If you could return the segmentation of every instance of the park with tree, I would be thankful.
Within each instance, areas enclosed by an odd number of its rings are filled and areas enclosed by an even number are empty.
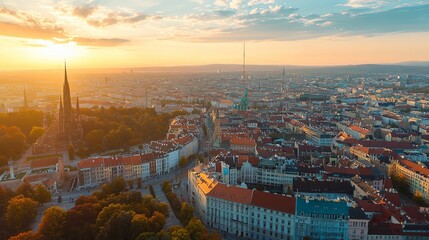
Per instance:
[[[0,187],[0,226],[8,226],[1,229],[0,239],[21,240],[73,240],[77,239],[88,240],[96,239],[105,240],[141,240],[145,239],[160,240],[197,240],[201,239],[216,240],[222,237],[216,232],[210,232],[199,219],[193,217],[193,208],[184,206],[181,202],[180,220],[183,226],[173,226],[169,228],[165,227],[166,220],[169,216],[168,206],[155,199],[152,195],[142,196],[140,192],[130,191],[127,182],[122,178],[118,178],[104,185],[90,196],[83,196],[76,199],[74,207],[66,211],[58,206],[53,206],[45,210],[36,231],[30,231],[30,227],[36,216],[38,207],[45,199],[40,197],[39,190],[31,188],[26,184],[19,188],[19,192],[14,192]],[[163,188],[169,187],[166,183]]]
[[[81,114],[87,116],[87,120],[82,120],[82,125],[84,133],[84,145],[77,147],[77,154],[82,157],[87,156],[92,153],[118,149],[128,149],[129,147],[156,140],[164,139],[169,127],[170,121],[177,116],[189,114],[187,112],[181,111],[175,111],[171,113],[158,113],[152,108],[120,108],[112,107],[107,109],[102,107],[94,109],[82,109]]]

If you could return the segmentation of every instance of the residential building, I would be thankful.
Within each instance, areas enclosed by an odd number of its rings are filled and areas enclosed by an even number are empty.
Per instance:
[[[425,202],[429,202],[429,169],[424,166],[418,164],[408,160],[401,160],[395,161],[390,165],[390,173],[404,177],[405,177],[408,182],[410,192],[417,196],[421,196]]]
[[[367,217],[365,213],[361,208],[357,207],[349,207],[349,236],[348,240],[366,240],[368,236],[368,227],[370,219]]]
[[[167,171],[168,172],[177,167],[179,163],[180,155],[180,148],[174,141],[170,140],[162,140],[158,141],[152,141],[150,144],[150,148],[152,151],[167,155],[167,163],[166,167]]]
[[[254,139],[246,138],[232,138],[230,141],[230,147],[232,151],[236,151],[246,153],[255,154],[256,152],[256,143]]]
[[[254,191],[252,197],[250,209],[249,227],[250,233],[250,238],[259,240],[268,239],[294,239],[295,221],[295,207],[296,201],[294,197],[259,191]]]
[[[190,156],[198,153],[199,143],[198,138],[190,134],[173,140],[180,148],[179,154],[180,158],[184,157],[188,158]]]
[[[349,235],[348,223],[349,219],[349,215],[347,203],[343,201],[327,201],[305,198],[307,199],[297,198],[296,208],[295,227],[296,228],[295,235],[295,239],[303,239],[308,236],[312,239],[336,239],[340,240],[344,239],[348,239]]]

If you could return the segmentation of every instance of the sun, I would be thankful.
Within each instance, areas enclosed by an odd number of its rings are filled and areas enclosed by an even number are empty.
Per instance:
[[[33,49],[40,59],[51,60],[57,61],[64,59],[73,59],[78,57],[83,54],[84,48],[76,44],[76,42],[57,42],[45,40],[38,40],[31,43],[37,47]]]
[[[50,42],[45,48],[46,54],[51,57],[55,59],[72,59],[76,57],[80,54],[81,50],[79,46],[74,42],[62,43],[56,43]]]

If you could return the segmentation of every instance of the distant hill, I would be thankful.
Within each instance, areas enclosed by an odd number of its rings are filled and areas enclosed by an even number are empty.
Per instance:
[[[394,65],[368,64],[363,65],[358,65],[338,66],[315,68],[309,68],[305,69],[305,72],[310,73],[321,73],[342,74],[365,74],[369,73],[376,74],[429,74],[429,68],[422,66],[412,66]]]
[[[429,67],[429,61],[409,61],[405,62],[402,62],[397,64],[397,65],[408,66],[416,66]]]

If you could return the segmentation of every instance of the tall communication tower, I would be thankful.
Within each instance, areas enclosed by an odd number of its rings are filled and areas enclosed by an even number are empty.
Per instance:
[[[243,49],[243,73],[242,77],[244,82],[246,82],[246,46],[244,42]]]

